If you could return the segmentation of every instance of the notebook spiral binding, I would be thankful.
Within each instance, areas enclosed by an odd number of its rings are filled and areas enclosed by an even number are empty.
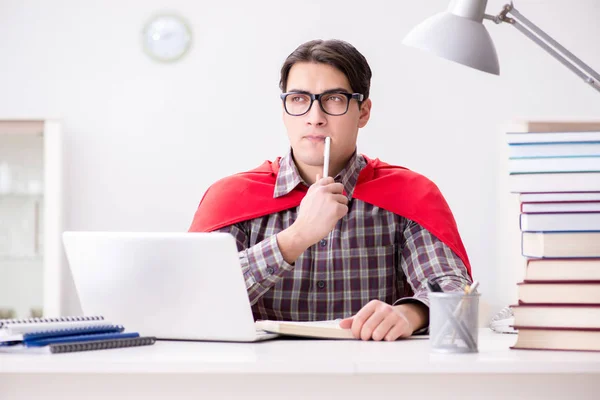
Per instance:
[[[23,339],[26,341],[43,338],[78,335],[85,334],[101,333],[118,332],[123,332],[125,328],[121,325],[99,325],[97,326],[86,327],[71,329],[45,330],[46,331],[32,332],[23,334]]]
[[[51,353],[63,353],[96,350],[100,350],[118,348],[142,346],[148,345],[152,345],[156,342],[156,337],[139,337],[135,338],[119,339],[101,341],[96,341],[72,343],[56,344],[49,345]]]
[[[65,316],[63,317],[57,317],[35,318],[11,319],[0,319],[0,328],[6,325],[26,324],[31,323],[44,323],[51,322],[49,323],[60,322],[89,321],[93,321],[104,320],[104,316]]]

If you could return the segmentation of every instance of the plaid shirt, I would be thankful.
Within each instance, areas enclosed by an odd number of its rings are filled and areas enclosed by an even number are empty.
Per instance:
[[[276,240],[276,234],[289,227],[297,217],[298,207],[225,227],[218,231],[231,233],[235,237],[247,289],[255,319],[306,321],[327,320],[352,316],[371,300],[378,299],[392,305],[418,301],[428,306],[427,289],[422,283],[425,278],[440,277],[437,281],[445,291],[461,290],[471,282],[463,262],[451,249],[418,224],[401,216],[357,199],[351,199],[361,169],[367,164],[363,157],[355,153],[345,168],[334,179],[342,183],[350,201],[348,214],[340,219],[332,232],[300,255],[292,266],[284,260]],[[300,184],[306,185],[299,174],[290,152],[280,160],[280,167],[273,195],[276,198],[287,194]]]

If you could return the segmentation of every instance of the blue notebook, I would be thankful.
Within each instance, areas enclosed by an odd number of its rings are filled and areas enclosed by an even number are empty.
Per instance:
[[[26,340],[22,343],[27,347],[39,347],[53,344],[68,343],[74,343],[105,340],[122,339],[136,338],[139,337],[139,333],[135,332],[128,333],[101,333],[77,335],[69,336],[51,337],[35,339],[28,341]]]

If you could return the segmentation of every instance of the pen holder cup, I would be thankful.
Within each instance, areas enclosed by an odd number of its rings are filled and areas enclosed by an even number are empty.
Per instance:
[[[431,352],[442,353],[471,353],[478,352],[478,325],[479,293],[471,294],[466,294],[462,292],[429,292],[430,308],[430,323],[429,327],[430,347]]]

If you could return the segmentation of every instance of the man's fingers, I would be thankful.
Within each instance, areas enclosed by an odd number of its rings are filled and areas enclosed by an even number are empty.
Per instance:
[[[324,179],[320,180],[320,185],[322,185],[324,191],[335,194],[342,194],[344,189],[343,185],[334,181],[333,178],[329,177]]]
[[[317,174],[317,178],[314,184],[314,185],[319,186],[328,186],[335,183],[334,179],[330,177],[327,177],[321,178],[319,174]]]
[[[360,333],[360,339],[365,340],[365,341],[371,339],[375,330],[379,325],[383,323],[386,318],[386,314],[380,312],[376,309],[365,322],[362,327]]]
[[[389,341],[394,341],[402,337],[406,337],[410,336],[406,334],[405,323],[405,321],[401,320],[393,326],[388,332],[385,337],[384,340]]]
[[[370,317],[375,311],[376,307],[376,303],[372,301],[366,305],[354,316],[351,329],[354,337],[360,340],[361,336],[361,332],[364,324]]]
[[[345,196],[341,194],[335,194],[333,197],[335,201],[341,204],[346,205],[348,204],[348,198]]]
[[[353,318],[351,317],[349,318],[348,318],[341,320],[339,324],[340,328],[345,329],[350,329],[352,325],[353,321]]]
[[[387,334],[392,330],[398,320],[393,315],[389,315],[385,317],[373,331],[371,335],[372,339],[376,341],[380,341],[386,338]]]

